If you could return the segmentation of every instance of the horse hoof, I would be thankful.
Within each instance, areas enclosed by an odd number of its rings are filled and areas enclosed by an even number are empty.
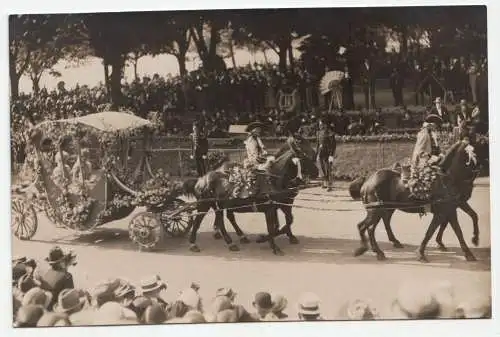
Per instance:
[[[257,243],[262,243],[267,241],[267,237],[264,235],[259,235],[257,239],[256,240]]]
[[[472,241],[473,245],[477,247],[479,244],[479,238],[475,236],[472,238]]]
[[[355,250],[354,255],[356,257],[360,256],[367,252],[368,249],[365,247],[359,247],[359,248]]]
[[[289,236],[289,243],[292,244],[298,244],[299,242],[299,241],[295,236],[291,236],[290,238]]]
[[[232,245],[228,245],[230,246],[228,247],[230,251],[240,251],[240,248],[235,244],[230,244]]]
[[[245,244],[249,244],[250,242],[250,240],[245,236],[244,236],[240,238],[240,243]]]
[[[429,261],[425,255],[426,254],[420,253],[418,250],[417,253],[417,259],[419,262],[428,263]]]
[[[443,252],[447,252],[448,250],[448,248],[442,244],[438,244],[438,249]]]
[[[470,252],[469,254],[466,254],[465,257],[468,262],[472,262],[477,261],[477,260],[474,255],[473,256]]]
[[[378,254],[377,252],[377,260],[382,261],[386,260],[386,257],[384,253],[383,252],[379,252]]]
[[[191,245],[189,249],[191,252],[195,252],[197,253],[201,251],[199,247],[195,244],[194,244],[192,245]]]
[[[399,242],[400,241],[396,241],[394,242],[393,243],[393,247],[397,249],[401,249],[404,248],[404,245]]]
[[[213,236],[215,240],[219,240],[222,239],[222,235],[218,232],[215,232],[213,235]]]
[[[273,251],[274,255],[280,256],[284,256],[284,252],[280,249],[279,248],[275,248]]]

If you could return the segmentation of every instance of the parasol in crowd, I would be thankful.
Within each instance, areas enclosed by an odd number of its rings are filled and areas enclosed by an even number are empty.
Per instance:
[[[323,95],[333,90],[334,88],[339,86],[341,81],[344,77],[344,72],[342,71],[328,71],[330,72],[326,72],[320,82],[320,91],[322,95]]]

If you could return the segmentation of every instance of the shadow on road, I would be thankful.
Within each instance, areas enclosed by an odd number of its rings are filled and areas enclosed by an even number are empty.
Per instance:
[[[200,253],[193,253],[188,250],[187,238],[172,238],[166,235],[161,247],[147,254],[161,254],[179,256],[205,256],[227,260],[247,261],[251,260],[299,263],[324,263],[340,265],[365,264],[382,264],[417,265],[422,264],[416,260],[416,245],[406,245],[401,249],[393,248],[391,243],[379,242],[379,246],[386,254],[387,260],[379,262],[371,251],[360,257],[353,257],[354,250],[359,247],[359,240],[337,238],[297,236],[301,243],[295,245],[289,244],[286,237],[280,237],[276,241],[286,256],[274,256],[267,243],[259,244],[255,243],[256,235],[247,235],[252,242],[248,244],[240,244],[241,251],[235,252],[229,251],[223,241],[214,239],[211,232],[200,232],[198,236],[198,244],[201,249]],[[31,241],[54,244],[76,246],[90,246],[106,250],[119,250],[138,251],[138,247],[130,240],[127,230],[102,228],[92,233],[75,236],[65,236],[51,241],[37,240]],[[461,249],[457,247],[449,247],[449,251],[443,252],[432,246],[427,248],[427,253],[430,263],[421,265],[439,268],[447,268],[474,271],[491,271],[491,248],[470,248],[479,261],[475,262],[467,262],[464,258]],[[237,239],[233,232],[232,238]]]

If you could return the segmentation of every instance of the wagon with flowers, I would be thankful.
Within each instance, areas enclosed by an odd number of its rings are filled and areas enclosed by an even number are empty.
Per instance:
[[[33,180],[26,184],[12,186],[11,227],[15,236],[22,240],[29,240],[35,235],[38,225],[38,216],[42,213],[56,226],[80,232],[89,232],[104,224],[128,217],[139,207],[143,209],[132,216],[128,227],[130,237],[141,249],[151,249],[157,247],[166,233],[173,237],[181,237],[190,231],[193,208],[178,197],[180,184],[161,170],[153,172],[149,160],[151,145],[153,123],[126,112],[107,111],[76,118],[44,122],[34,127],[30,132],[29,157],[28,165],[33,169]],[[129,166],[130,148],[138,148],[128,141],[139,133],[143,136],[142,153],[139,163],[133,167]]]

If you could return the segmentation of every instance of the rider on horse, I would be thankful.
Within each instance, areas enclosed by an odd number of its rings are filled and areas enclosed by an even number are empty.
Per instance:
[[[426,199],[429,197],[431,186],[436,176],[438,168],[435,165],[441,160],[442,156],[438,142],[436,133],[437,129],[442,123],[442,118],[434,114],[429,114],[426,118],[422,128],[417,135],[417,140],[413,152],[411,160],[411,174],[409,186],[413,196],[419,199]]]
[[[259,122],[254,122],[249,124],[245,130],[247,132],[249,132],[249,137],[245,141],[245,145],[247,153],[247,157],[245,160],[245,167],[254,167],[259,170],[265,170],[266,165],[268,162],[267,152],[262,141],[261,142],[260,135],[265,124]]]

